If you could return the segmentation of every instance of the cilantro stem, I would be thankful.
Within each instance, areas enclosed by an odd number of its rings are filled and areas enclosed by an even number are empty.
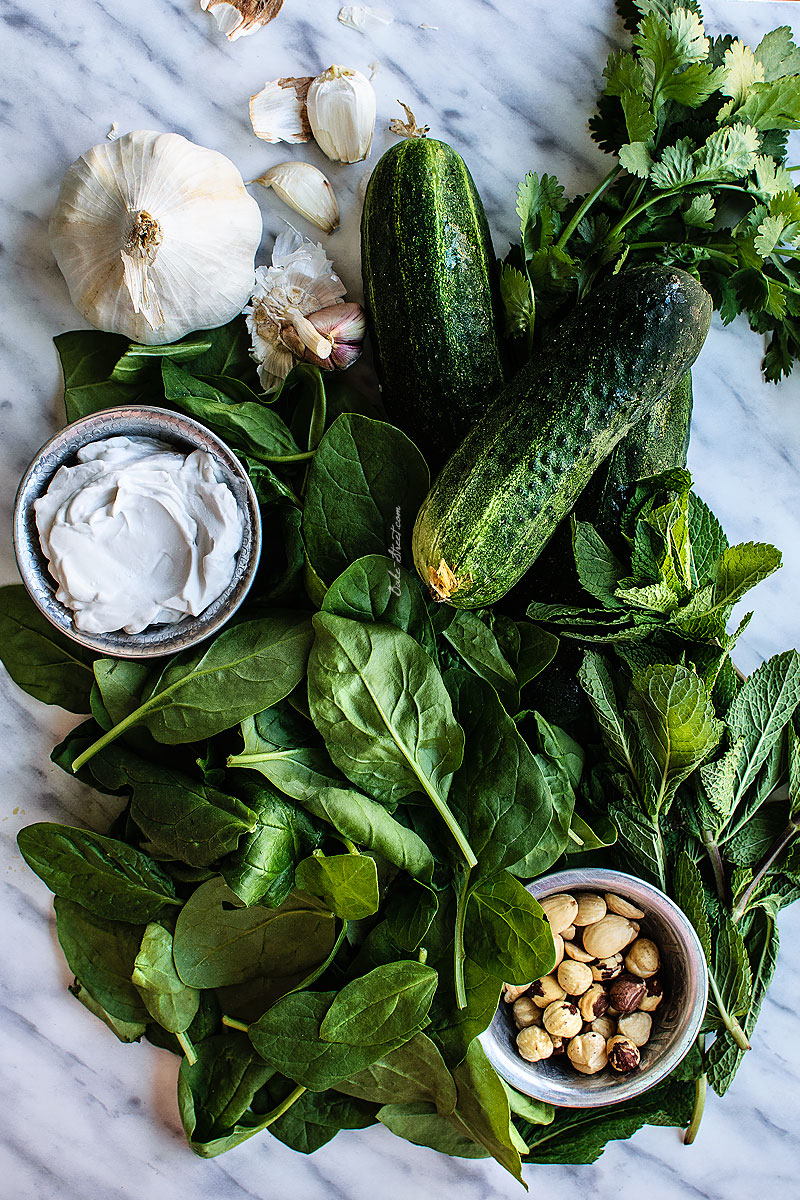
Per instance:
[[[718,987],[713,971],[709,969],[709,987],[723,1024],[735,1043],[741,1050],[746,1051],[751,1049],[750,1043],[744,1031],[735,1016],[727,1010]]]
[[[732,912],[732,919],[735,924],[743,917],[754,893],[768,871],[794,838],[800,830],[800,824],[792,818],[785,828],[762,859],[751,881],[734,905]]]
[[[580,222],[591,207],[617,178],[623,169],[615,166],[587,197],[583,200],[562,232],[556,244],[556,249],[563,249]]]
[[[464,939],[466,914],[469,898],[469,884],[471,869],[467,869],[463,874],[462,884],[457,899],[454,933],[454,984],[457,1007],[461,1010],[467,1009],[467,1000],[464,973],[465,954]]]
[[[604,244],[613,243],[627,226],[638,216],[660,201],[685,190],[688,185],[705,182],[719,190],[730,190],[738,192],[747,192],[740,185],[716,183],[712,181],[689,181],[687,183],[660,191],[628,211],[624,215],[610,231],[607,236]]]
[[[715,886],[719,900],[724,904],[728,904],[727,886],[722,857],[718,844],[709,830],[702,830],[702,840],[710,861],[714,876]]]

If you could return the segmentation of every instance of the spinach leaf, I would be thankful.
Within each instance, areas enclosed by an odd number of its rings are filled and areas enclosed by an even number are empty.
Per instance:
[[[376,1122],[371,1106],[330,1093],[305,1092],[289,1110],[269,1126],[269,1132],[281,1142],[299,1153],[310,1154],[329,1142],[342,1129],[364,1129]]]
[[[102,705],[96,714],[97,699],[93,696],[93,715],[104,728],[108,729],[124,719],[140,705],[145,691],[154,681],[152,670],[147,663],[133,660],[100,658],[92,664],[97,688]]]
[[[19,830],[17,841],[25,861],[55,894],[78,904],[99,917],[139,924],[152,920],[167,906],[180,906],[172,880],[150,857],[124,842],[84,830],[49,822],[39,822]]]
[[[512,1136],[509,1101],[501,1080],[489,1062],[478,1040],[471,1043],[463,1063],[454,1069],[453,1074],[457,1089],[457,1102],[455,1110],[450,1119],[455,1127],[481,1146],[516,1178],[522,1182],[520,1157]]]
[[[40,612],[22,584],[0,587],[0,657],[13,681],[27,693],[42,702],[57,705],[71,712],[87,714],[90,710],[90,695],[93,683],[92,664],[95,654],[62,635]]]
[[[148,387],[139,382],[129,384],[117,381],[111,377],[117,363],[129,345],[128,340],[119,335],[90,330],[75,330],[58,335],[53,339],[59,355],[64,379],[65,391],[64,398],[67,422],[71,422],[109,407],[146,402],[150,399]]]
[[[252,769],[260,773],[277,788],[294,799],[302,802],[321,788],[343,788],[347,782],[331,761],[320,736],[311,722],[300,718],[285,701],[246,720],[240,725],[244,744],[243,752],[228,758],[228,766]]]
[[[506,870],[484,880],[470,890],[465,919],[465,940],[470,958],[491,974],[508,982],[524,983],[539,978],[553,969],[555,956],[550,928],[539,904],[519,881]]]
[[[319,898],[331,911],[344,920],[358,920],[374,914],[378,909],[380,901],[377,867],[373,858],[359,854],[349,854],[325,856],[318,852],[298,863],[295,874],[297,887]]]
[[[409,886],[409,882],[401,877],[391,894],[385,910],[387,929],[395,944],[410,953],[415,952],[422,943],[438,911],[438,895],[427,886]]]
[[[93,914],[71,900],[57,896],[54,902],[57,936],[70,969],[79,981],[86,986],[97,1003],[113,1017],[126,1022],[147,1022],[148,1012],[131,980],[134,965],[144,931],[144,925],[109,920]]]
[[[416,1145],[423,1146],[454,1157],[482,1159],[492,1157],[488,1151],[449,1119],[438,1112],[434,1104],[423,1101],[386,1103],[377,1113],[378,1120],[396,1135]]]
[[[198,332],[195,336],[211,343],[210,349],[200,354],[190,362],[192,372],[197,375],[223,376],[233,384],[240,381],[253,388],[258,388],[257,369],[250,352],[250,338],[244,316],[238,315],[224,326]]]
[[[552,814],[552,796],[541,768],[513,721],[504,710],[493,688],[481,679],[464,671],[454,669],[446,672],[444,678],[465,736],[465,760],[455,775],[449,793],[449,802],[457,819],[466,832],[478,860],[475,878],[485,877],[511,866],[537,848],[547,836]],[[557,852],[549,862],[543,861],[539,869],[544,871],[555,859]]]
[[[321,606],[323,611],[333,613],[339,616],[367,622],[382,622],[393,625],[415,638],[435,661],[436,657],[435,638],[427,606],[418,579],[393,560],[377,553],[363,557],[350,564],[330,585]]]
[[[384,555],[389,547],[410,564],[411,534],[415,518],[429,487],[428,469],[418,450],[396,427],[355,414],[339,416],[322,438],[309,471],[303,517],[303,535],[311,565],[324,582],[331,582],[356,559],[373,554]]]
[[[507,711],[513,713],[519,709],[519,685],[515,671],[502,653],[495,634],[476,612],[465,610],[457,610],[444,631],[443,635],[474,673],[492,685]]]
[[[248,800],[259,821],[253,831],[242,838],[237,848],[222,864],[220,870],[229,887],[246,906],[260,903],[276,907],[284,902],[294,885],[295,865],[321,842],[321,836],[303,812],[287,802],[269,787],[258,786],[248,789]]]
[[[301,613],[275,613],[269,616],[228,627],[206,648],[179,655],[170,661],[140,705],[78,758],[74,765],[76,770],[101,749],[137,723],[143,723],[159,742],[173,744],[203,739],[230,728],[288,695],[303,677],[312,636],[307,618]]]
[[[112,380],[122,383],[132,383],[139,382],[151,372],[154,360],[168,357],[175,361],[194,360],[212,349],[212,341],[208,338],[189,335],[188,339],[179,343],[162,345],[144,345],[130,342],[125,351],[115,364],[110,376]]]
[[[147,1026],[144,1020],[127,1021],[113,1016],[102,1007],[92,995],[88,988],[76,978],[67,990],[93,1015],[99,1019],[112,1031],[119,1041],[126,1043],[137,1041],[145,1034]]]
[[[173,953],[176,969],[182,981],[191,987],[208,988],[242,983],[261,975],[286,979],[308,972],[328,955],[336,936],[333,914],[305,896],[293,894],[279,908],[243,907],[221,877],[214,877],[197,888],[181,910],[176,924]]]
[[[372,1103],[385,1104],[405,1104],[421,1101],[434,1104],[440,1114],[452,1113],[456,1103],[456,1089],[454,1080],[434,1042],[421,1031],[404,1044],[358,1073],[338,1084],[336,1090]]]
[[[433,874],[434,858],[421,837],[391,816],[381,804],[353,790],[337,788],[324,788],[315,796],[308,796],[303,802],[312,814],[328,822],[346,838],[378,854],[423,883],[429,883]]]
[[[351,1046],[379,1046],[388,1043],[408,1040],[424,1022],[432,1001],[437,982],[436,972],[430,967],[414,961],[399,961],[376,967],[365,975],[346,984],[333,1000],[320,1025],[320,1037],[327,1042],[345,1043]]]
[[[249,1112],[253,1097],[275,1072],[257,1056],[247,1036],[231,1031],[208,1038],[197,1046],[197,1061],[191,1065],[187,1059],[182,1060],[178,1076],[178,1105],[182,1123],[191,1147],[200,1157],[211,1158],[238,1145],[266,1127]]]
[[[299,461],[310,456],[300,450],[285,423],[274,410],[256,401],[233,401],[220,389],[195,377],[168,358],[162,361],[162,374],[166,399],[205,424],[235,448],[263,462]]]
[[[464,734],[453,715],[451,700],[431,657],[406,633],[389,625],[367,625],[327,613],[317,613],[313,619],[316,637],[309,661],[309,704],[314,722],[322,734],[335,764],[356,784],[393,808],[404,797],[423,791],[431,800],[469,863],[476,859],[445,800],[453,773],[463,760]]]
[[[147,848],[154,854],[200,868],[208,866],[236,848],[241,837],[257,828],[257,814],[239,800],[185,774],[145,760],[118,743],[107,747],[91,759],[91,773],[100,785],[115,791],[132,788],[130,816],[145,836]]]
[[[200,1001],[200,991],[184,984],[177,973],[173,959],[173,932],[160,922],[151,922],[146,927],[134,965],[131,979],[154,1020],[170,1033],[181,1034],[188,1030],[198,1012]]]
[[[312,1091],[323,1091],[358,1073],[410,1038],[403,1037],[382,1045],[357,1046],[346,1043],[325,1041],[320,1038],[320,1026],[337,993],[332,991],[318,993],[303,991],[289,994],[278,1001],[257,1021],[250,1025],[248,1035],[261,1057],[283,1074]]]

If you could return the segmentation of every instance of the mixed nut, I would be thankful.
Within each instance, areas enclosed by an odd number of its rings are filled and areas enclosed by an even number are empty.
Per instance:
[[[512,1016],[518,1031],[516,1042],[520,1055],[531,1063],[564,1053],[576,1071],[592,1076],[608,1066],[622,1075],[639,1067],[640,1049],[650,1038],[653,1021],[651,1014],[663,999],[663,988],[658,973],[662,957],[654,940],[640,935],[640,921],[646,916],[642,910],[616,894],[582,893],[575,896],[563,892],[542,899],[542,907],[550,924],[556,948],[556,965],[551,973],[527,985],[504,985],[504,1001],[512,1006]]]

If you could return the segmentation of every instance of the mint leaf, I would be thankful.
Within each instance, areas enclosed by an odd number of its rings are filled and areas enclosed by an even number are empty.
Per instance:
[[[608,666],[602,656],[587,650],[578,673],[578,680],[587,696],[600,726],[604,742],[612,758],[636,779],[637,773],[635,764],[636,758],[632,732],[627,722],[620,711]]]
[[[746,681],[730,708],[727,719],[733,737],[744,741],[737,769],[736,804],[740,801],[778,741],[785,727],[800,702],[800,654],[795,650],[789,650],[766,661]]]
[[[774,547],[768,544],[750,542],[727,548],[717,562],[715,571],[713,601],[716,607],[729,607],[744,596],[746,592],[780,568],[782,559],[781,553]]]
[[[619,606],[614,594],[616,588],[624,573],[622,565],[590,523],[572,519],[572,543],[577,573],[581,584],[585,591],[605,605],[612,607]]]
[[[729,542],[719,522],[710,509],[695,493],[691,492],[689,496],[688,512],[689,536],[692,555],[691,569],[693,585],[708,583],[713,580],[715,566],[719,558],[728,548]]]
[[[721,737],[724,726],[715,716],[712,701],[702,681],[694,672],[683,666],[665,663],[634,673],[628,700],[627,714],[635,723],[648,764],[651,788],[645,798],[646,809],[654,818],[669,805],[677,788],[708,756]]]

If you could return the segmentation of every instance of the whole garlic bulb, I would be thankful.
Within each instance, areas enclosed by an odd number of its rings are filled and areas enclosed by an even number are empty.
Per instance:
[[[238,169],[222,154],[196,145],[178,134],[136,131],[89,149],[68,168],[50,224],[51,245],[76,307],[85,319],[102,330],[120,333],[134,341],[150,345],[165,344],[195,330],[220,326],[239,313],[253,292],[254,257],[261,240],[262,224],[258,203],[247,193]]]

